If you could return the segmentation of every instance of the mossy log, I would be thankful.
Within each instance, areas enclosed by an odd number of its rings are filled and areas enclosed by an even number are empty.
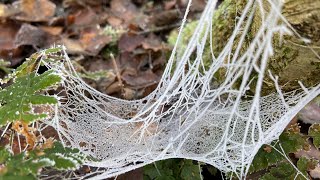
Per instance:
[[[281,44],[279,41],[279,35],[274,35],[274,47],[275,55],[271,57],[268,63],[268,67],[275,75],[279,76],[279,84],[283,91],[290,91],[300,87],[297,81],[301,81],[306,87],[314,86],[320,83],[320,0],[284,0],[284,4],[282,13],[290,24],[302,37],[310,40],[310,43],[306,43],[296,36],[285,36]],[[234,25],[236,22],[237,17],[241,15],[241,11],[244,7],[246,3],[246,0],[225,0],[219,7],[214,17],[213,22],[214,37],[213,38],[213,48],[217,54],[221,51],[228,39],[233,31]],[[254,37],[254,33],[260,26],[259,13],[256,13],[248,35],[248,43],[250,42],[250,38]],[[266,76],[262,94],[268,94],[274,90],[274,82]],[[268,9],[267,4],[265,4],[267,10]]]
[[[294,36],[284,38],[284,43],[282,47],[276,46],[276,53],[279,55],[275,55],[269,63],[269,66],[272,71],[279,76],[279,82],[285,91],[295,89],[299,86],[297,82],[300,81],[307,87],[314,86],[320,83],[320,12],[320,0],[285,0],[282,13],[288,21],[302,37],[310,39],[310,43],[306,44],[304,43],[298,38]]]

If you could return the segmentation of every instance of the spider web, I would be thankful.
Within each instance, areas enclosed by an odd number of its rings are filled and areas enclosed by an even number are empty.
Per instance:
[[[280,34],[294,32],[287,24],[281,13],[282,1],[268,0],[249,0],[243,10],[242,15],[238,19],[232,34],[221,52],[216,57],[212,47],[212,37],[216,36],[212,30],[213,16],[216,11],[217,0],[209,0],[196,28],[186,48],[181,53],[180,42],[191,1],[189,3],[180,30],[177,41],[157,89],[143,99],[132,101],[118,99],[101,93],[86,84],[78,75],[64,49],[64,66],[58,65],[51,65],[64,79],[61,93],[62,99],[60,105],[56,107],[56,112],[53,120],[46,122],[57,130],[61,139],[65,144],[79,149],[84,153],[98,159],[85,164],[99,168],[94,172],[81,178],[85,178],[93,175],[99,179],[112,177],[157,161],[170,158],[187,158],[207,163],[212,165],[224,172],[233,172],[240,178],[245,177],[251,162],[261,146],[277,139],[286,126],[299,110],[320,93],[320,85],[312,88],[305,88],[301,83],[301,89],[290,92],[282,92],[277,82],[279,78],[267,70],[267,61],[274,54],[272,40],[275,33]],[[255,13],[259,13],[261,18],[260,26],[249,43],[245,41],[245,37],[248,32]],[[275,82],[275,93],[265,96],[260,95],[264,85],[263,80],[267,76]],[[222,69],[224,73],[224,79],[222,83],[215,83],[216,79],[214,75],[221,72]],[[204,61],[207,57],[205,52],[209,52],[212,63],[209,68],[204,68]],[[249,90],[253,81],[255,82],[254,95],[249,96]],[[265,10],[263,4],[267,4],[269,8]],[[256,78],[252,79],[252,73]]]

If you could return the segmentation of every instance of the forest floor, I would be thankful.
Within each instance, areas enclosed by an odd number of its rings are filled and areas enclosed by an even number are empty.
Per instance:
[[[0,0],[0,78],[4,77],[6,73],[22,64],[25,59],[35,52],[56,45],[65,45],[72,61],[77,70],[88,84],[103,93],[127,100],[139,99],[146,96],[154,90],[160,80],[168,58],[173,47],[168,42],[168,38],[171,32],[177,30],[180,25],[189,0],[86,0]],[[206,4],[206,0],[194,0],[187,20],[191,21],[198,19]],[[120,176],[116,179],[143,179],[143,169],[138,169]],[[319,106],[309,106],[309,110],[305,108],[301,117],[311,117],[310,112],[316,112],[319,118],[320,110]],[[299,121],[302,127],[300,131],[306,135],[310,126]],[[57,137],[52,128],[46,132],[45,136]],[[80,174],[85,173],[88,169],[82,167]],[[206,178],[210,177],[209,169],[205,169],[204,173],[209,174]],[[297,117],[292,123],[297,123]]]
[[[56,45],[65,45],[68,53],[79,73],[81,73],[86,82],[103,93],[128,100],[139,99],[149,94],[157,86],[172,48],[167,42],[169,34],[174,30],[178,29],[185,12],[188,0],[160,0],[154,1],[144,0],[38,0],[0,0],[0,59],[4,59],[0,63],[0,77],[4,77],[7,72],[21,65],[26,58],[37,51]],[[188,19],[193,20],[198,18],[206,4],[206,0],[194,0]],[[143,171],[139,169],[121,176],[117,179],[143,179]],[[57,138],[56,133],[51,129],[44,132],[44,136]],[[7,143],[2,140],[2,145]]]

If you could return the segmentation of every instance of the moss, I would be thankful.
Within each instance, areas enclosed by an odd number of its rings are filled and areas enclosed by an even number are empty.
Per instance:
[[[319,62],[316,53],[320,54],[319,48],[320,44],[320,31],[315,27],[319,25],[320,13],[320,4],[310,0],[288,0],[285,4],[283,11],[283,13],[295,27],[301,27],[297,30],[312,40],[312,43],[307,46],[298,37],[292,36],[283,36],[283,41],[280,42],[280,35],[275,33],[273,40],[274,56],[270,57],[267,68],[275,75],[279,76],[279,84],[283,91],[287,92],[296,89],[300,87],[297,81],[301,81],[307,87],[315,86],[320,83],[319,73],[320,74]],[[230,0],[224,2],[214,17],[214,21],[213,30],[215,35],[213,38],[213,48],[217,56],[220,51],[221,52],[226,43],[229,39],[236,23],[235,19],[240,16],[246,2],[246,0],[236,1]],[[240,54],[249,46],[260,26],[261,20],[259,13],[256,13],[246,38]],[[265,76],[262,94],[265,95],[275,91],[274,82],[267,76]],[[299,5],[301,1],[311,4],[315,7],[309,11],[301,12],[297,17],[292,9],[298,9],[298,11],[303,11]],[[252,94],[255,94],[254,89],[256,82],[257,73],[253,72],[250,76],[252,81],[251,86]],[[224,74],[225,70],[221,69],[216,76],[221,83],[224,79]],[[241,82],[241,77],[235,86],[240,86]],[[269,8],[267,4],[264,4],[264,7],[267,11]],[[312,46],[317,48],[310,50]],[[226,15],[223,19],[222,14]],[[235,42],[239,41],[236,37]],[[289,18],[294,17],[299,19]]]
[[[314,52],[320,54],[320,30],[317,30],[319,26],[320,12],[320,3],[316,3],[311,0],[287,0],[284,5],[283,14],[294,27],[298,27],[298,31],[313,41],[309,46],[317,47],[313,51],[303,42],[298,37],[290,36],[283,36],[283,41],[280,42],[280,35],[275,33],[273,40],[274,52],[274,56],[270,57],[267,69],[271,70],[272,74],[279,76],[279,84],[283,91],[290,91],[300,87],[298,81],[302,81],[304,85],[308,87],[316,85],[320,83],[320,77],[319,79],[320,69],[319,60]],[[225,0],[218,8],[214,15],[212,28],[213,32],[212,42],[211,42],[213,51],[215,56],[218,56],[225,46],[231,35],[235,26],[237,18],[241,16],[241,13],[245,6],[247,0]],[[249,32],[246,34],[245,41],[240,51],[240,55],[246,50],[259,28],[261,23],[261,18],[257,9],[252,23]],[[191,36],[196,26],[197,22],[191,22],[186,27],[181,44],[187,44],[188,40]],[[262,94],[265,95],[275,91],[274,83],[267,75],[264,81],[263,90]],[[203,62],[206,70],[211,66],[212,60],[209,46],[210,42],[208,40],[203,57]],[[219,84],[224,81],[226,70],[222,68],[214,75]],[[300,5],[302,1],[311,4],[315,7],[304,12],[300,7],[294,7]],[[250,76],[252,78],[251,89],[255,89],[257,72],[253,72]],[[172,42],[177,33],[172,33],[169,39]],[[238,88],[242,81],[240,77],[235,86]],[[236,44],[242,34],[238,34],[234,44]],[[295,14],[293,10],[301,11],[300,15]],[[269,8],[267,4],[263,4],[266,11]],[[237,46],[234,46],[234,51]],[[252,94],[256,93],[253,90]],[[308,6],[304,4],[303,7]]]

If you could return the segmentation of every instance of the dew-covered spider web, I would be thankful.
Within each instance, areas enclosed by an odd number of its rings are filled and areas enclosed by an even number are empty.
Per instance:
[[[217,0],[209,0],[204,10],[196,28],[186,47],[181,49],[181,37],[192,1],[189,2],[180,30],[176,44],[169,59],[158,87],[149,95],[141,100],[129,101],[115,98],[101,93],[89,86],[79,77],[64,49],[64,66],[53,65],[49,68],[57,70],[64,80],[60,96],[62,100],[56,111],[54,119],[47,122],[57,130],[61,139],[65,145],[77,148],[96,159],[86,163],[86,165],[98,167],[97,171],[82,177],[95,175],[98,179],[112,177],[157,161],[170,158],[187,158],[207,163],[216,167],[224,172],[233,172],[240,178],[245,176],[252,160],[261,146],[277,139],[286,126],[299,110],[320,93],[320,85],[306,88],[301,81],[301,87],[295,91],[283,92],[278,84],[278,79],[277,75],[268,70],[268,59],[274,54],[273,47],[273,39],[275,34],[296,34],[281,15],[282,0],[248,0],[242,11],[241,16],[237,17],[235,27],[231,35],[220,52],[214,52],[212,40],[217,32],[212,31],[213,17],[216,10]],[[254,18],[258,14],[260,18],[259,26],[248,43],[247,37]],[[262,92],[265,86],[264,81],[266,77],[272,80],[274,85],[274,92],[265,96]],[[216,74],[222,74],[223,81],[217,83]],[[204,61],[209,58],[212,63],[206,68]]]

